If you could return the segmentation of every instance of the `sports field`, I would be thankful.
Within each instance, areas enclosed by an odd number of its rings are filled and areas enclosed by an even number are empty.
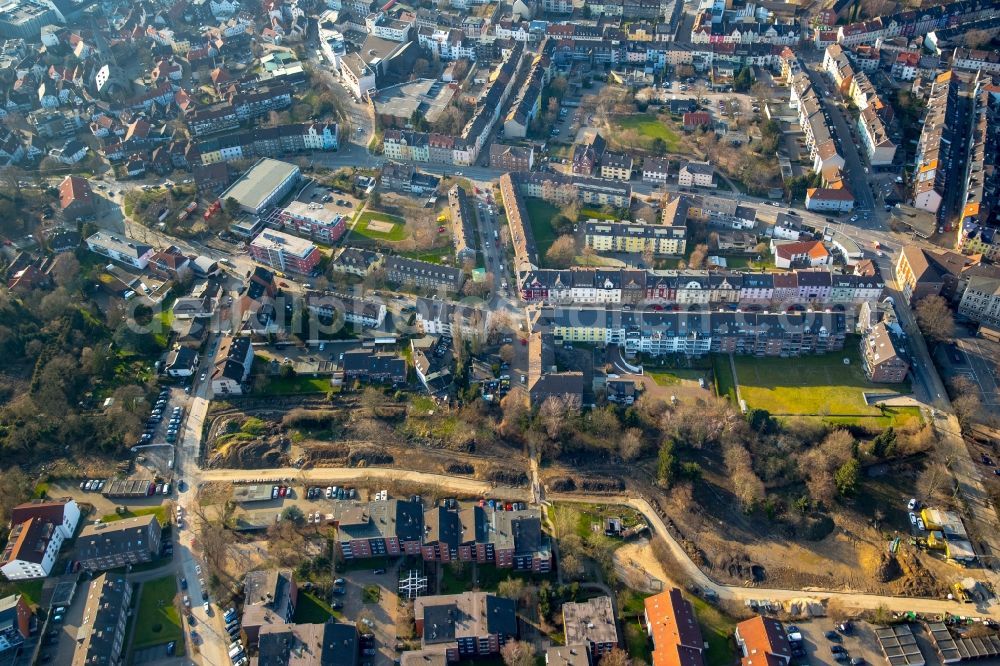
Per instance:
[[[370,211],[364,211],[355,225],[353,231],[362,236],[376,240],[396,242],[406,239],[405,223],[403,219],[386,213]]]

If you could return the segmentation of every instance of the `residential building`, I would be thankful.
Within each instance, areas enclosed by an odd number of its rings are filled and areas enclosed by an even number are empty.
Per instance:
[[[959,143],[957,134],[961,102],[959,98],[959,78],[950,71],[936,76],[927,103],[923,126],[918,143],[915,163],[917,168],[913,181],[913,207],[933,213],[943,220],[948,214],[943,204],[948,190],[955,185],[955,164],[958,157],[954,153]]]
[[[22,594],[8,596],[0,599],[0,653],[19,646],[30,636],[31,624],[31,610]]]
[[[78,631],[76,645],[71,664],[75,666],[108,665],[115,666],[123,663],[123,649],[131,606],[133,586],[122,574],[105,573],[97,576],[89,583],[82,621]]]
[[[231,185],[235,176],[233,167],[224,161],[208,164],[197,164],[192,167],[192,175],[199,194],[219,194]]]
[[[591,220],[585,223],[585,241],[587,246],[598,252],[614,252],[637,253],[650,252],[656,256],[684,255],[686,248],[687,226],[671,226],[653,225],[625,222],[607,222]]]
[[[995,262],[1000,258],[1000,170],[1000,149],[1000,87],[993,84],[992,77],[977,75],[971,101],[972,110],[967,150],[966,168],[957,246],[964,254],[981,254]]]
[[[628,182],[631,178],[634,161],[632,157],[625,153],[615,153],[606,151],[600,161],[600,177],[607,179],[624,181]]]
[[[563,604],[562,610],[565,644],[582,644],[587,646],[593,659],[598,662],[601,656],[620,646],[617,625],[611,598],[607,596],[599,596],[580,602],[568,602]]]
[[[94,214],[94,206],[93,193],[89,183],[86,179],[76,176],[66,176],[60,184],[59,189],[59,200],[62,219],[68,222],[90,219]]]
[[[181,346],[170,351],[167,356],[165,368],[165,373],[171,377],[192,377],[197,371],[198,365],[200,358],[196,349],[188,346]]]
[[[704,657],[705,643],[692,604],[684,598],[680,589],[674,588],[646,598],[644,602],[644,617],[647,633],[653,643],[652,666],[704,666]]]
[[[591,666],[590,656],[587,645],[579,644],[577,645],[555,645],[547,649],[544,656],[546,666]]]
[[[896,145],[889,136],[888,129],[879,114],[873,106],[869,106],[861,111],[858,121],[859,137],[868,157],[869,163],[873,166],[886,166],[892,164],[895,156]]]
[[[219,200],[224,203],[232,198],[239,204],[240,210],[258,216],[267,209],[275,205],[289,193],[299,181],[300,171],[296,165],[269,158],[262,158],[220,195]]]
[[[322,257],[318,247],[308,240],[279,231],[266,229],[256,236],[250,244],[249,249],[250,254],[253,259],[276,270],[297,273],[303,275],[311,275],[315,272]]]
[[[465,592],[460,594],[417,597],[414,603],[414,617],[417,633],[425,650],[432,647],[445,652],[448,662],[455,662],[464,659],[497,655],[506,642],[519,636],[515,601],[483,592]]]
[[[425,534],[420,548],[424,561],[470,561],[523,571],[546,572],[551,569],[551,547],[548,537],[542,532],[541,517],[537,508],[514,511],[502,511],[490,506],[473,506],[461,508],[449,508],[442,506],[429,509],[424,514]]]
[[[254,645],[258,643],[262,628],[270,626],[282,626],[290,624],[294,616],[298,600],[298,588],[291,569],[279,569],[273,568],[248,572],[244,579],[244,601],[241,622],[242,631],[248,645]]]
[[[475,210],[463,188],[455,184],[448,192],[448,199],[451,222],[456,255],[456,259],[461,263],[475,260],[477,242],[475,236]]]
[[[220,340],[210,373],[213,395],[217,397],[228,395],[241,395],[245,384],[249,377],[253,359],[253,348],[249,337],[235,337],[227,335]]]
[[[11,526],[6,545],[0,560],[0,570],[8,580],[20,580],[45,577],[49,575],[64,541],[73,538],[80,516],[80,511],[76,502],[69,498],[60,500],[33,501],[15,506],[11,511]]]
[[[405,359],[393,353],[379,353],[364,349],[344,352],[340,364],[340,371],[346,379],[352,379],[360,382],[385,383],[395,386],[406,384],[407,368]]]
[[[848,190],[840,188],[808,188],[806,194],[805,206],[807,210],[820,211],[827,211],[839,213],[852,211],[855,203],[854,197]]]
[[[962,294],[957,313],[988,328],[1000,329],[1000,279],[992,277],[971,277],[968,282]]]
[[[159,554],[161,542],[161,526],[155,516],[150,514],[125,519],[109,523],[102,522],[84,527],[75,544],[74,557],[78,567],[86,571],[98,571],[152,561]]]
[[[268,624],[260,627],[258,633],[256,666],[359,666],[361,648],[356,625],[331,621],[320,624]]]
[[[380,266],[383,261],[383,257],[380,253],[351,247],[345,247],[341,251],[331,263],[331,270],[363,277]]]
[[[306,299],[307,308],[324,319],[333,321],[341,317],[344,324],[352,324],[367,328],[375,328],[383,325],[387,311],[384,303],[360,299],[349,295],[332,293],[308,292]]]
[[[771,245],[776,267],[781,268],[789,268],[793,265],[813,267],[832,264],[832,256],[821,241],[799,241],[778,243],[772,239]]]
[[[758,616],[738,623],[735,630],[735,639],[742,652],[741,666],[787,666],[791,660],[791,648],[783,624],[775,618]]]
[[[707,162],[700,162],[690,161],[681,166],[678,178],[678,184],[683,187],[714,187],[714,168]]]
[[[912,304],[929,295],[941,295],[949,299],[955,295],[959,276],[964,268],[970,263],[969,259],[960,254],[946,251],[933,252],[910,245],[904,245],[896,265],[895,272],[902,287],[903,296],[908,303]]]
[[[530,171],[534,164],[534,146],[512,146],[493,142],[490,147],[490,164],[491,168],[507,171]]]
[[[457,292],[461,287],[464,281],[464,275],[461,269],[398,256],[386,256],[383,261],[383,265],[387,280],[398,285],[410,285],[423,288],[440,289],[450,292]]]
[[[420,555],[424,531],[423,522],[423,508],[420,502],[394,499],[364,502],[342,501],[335,502],[333,523],[337,530],[336,542],[339,553],[344,559],[356,559],[385,556]]]
[[[626,355],[641,353],[652,355],[677,354],[701,356],[710,352],[775,356],[792,356],[842,350],[848,330],[845,312],[815,312],[784,313],[712,311],[689,311],[688,307],[709,302],[709,286],[693,279],[680,283],[677,294],[680,301],[683,286],[685,293],[678,311],[624,311],[615,309],[572,307],[542,307],[532,325],[532,331],[547,332],[563,342],[620,345]],[[797,302],[799,287],[791,291],[780,283],[777,275],[772,298],[781,302]]]
[[[268,219],[268,225],[281,230],[328,245],[335,243],[344,235],[347,229],[347,217],[334,209],[322,203],[293,200],[280,209],[275,211]]]
[[[865,372],[869,380],[876,383],[899,383],[904,381],[909,369],[909,363],[900,353],[888,327],[881,321],[866,332],[861,341],[861,354]]]
[[[146,268],[154,252],[153,248],[147,245],[133,241],[124,239],[104,231],[99,231],[86,239],[87,246],[91,251],[132,267],[141,270]]]
[[[643,182],[658,184],[665,184],[668,178],[670,162],[668,158],[660,157],[650,157],[644,159],[642,167],[642,178]]]
[[[595,133],[586,142],[575,144],[571,159],[571,167],[572,173],[587,176],[591,174],[604,155],[606,148],[606,142],[600,134]]]
[[[709,128],[712,124],[711,115],[707,112],[688,112],[683,114],[682,119],[683,128],[687,131],[693,131],[701,127]]]
[[[469,339],[474,338],[483,338],[489,329],[492,313],[490,309],[485,309],[434,299],[421,298],[417,300],[415,324],[424,335],[446,335],[451,336],[457,333]]]

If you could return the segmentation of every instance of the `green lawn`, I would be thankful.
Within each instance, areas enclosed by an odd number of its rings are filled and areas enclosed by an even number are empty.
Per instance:
[[[643,373],[651,378],[658,386],[668,386],[680,384],[682,380],[696,381],[700,378],[707,379],[708,375],[707,371],[696,369],[652,369],[644,368]]]
[[[712,356],[713,374],[715,379],[716,393],[720,396],[728,396],[734,403],[736,399],[735,384],[732,374],[728,356],[717,354]]]
[[[804,356],[796,358],[759,358],[743,356],[735,357],[740,394],[749,406],[765,409],[777,416],[797,416],[802,415],[866,420],[871,419],[886,419],[881,409],[865,404],[863,392],[909,393],[909,384],[889,385],[872,384],[865,377],[859,354],[857,337],[849,336],[843,351],[817,356]],[[895,410],[896,414],[905,419],[912,417],[912,410]],[[851,362],[847,365],[842,361],[846,358]]]
[[[735,622],[716,608],[710,605],[702,599],[696,596],[686,595],[691,602],[697,615],[704,639],[708,644],[706,660],[707,666],[731,666],[734,661],[735,653],[735,646],[733,635],[735,628]]]
[[[428,250],[401,252],[399,254],[406,257],[435,264],[451,266],[455,264],[454,253],[450,247],[443,247],[435,249]]]
[[[364,211],[359,218],[353,229],[353,232],[365,237],[375,240],[394,242],[403,241],[406,237],[405,221],[402,218],[382,212],[368,211]],[[394,223],[392,230],[387,233],[368,229],[369,223],[376,220]]]
[[[620,218],[613,214],[605,213],[596,209],[584,208],[579,211],[578,220],[586,220],[590,219],[616,221]]]
[[[524,200],[539,257],[544,265],[544,258],[547,251],[554,241],[556,237],[555,231],[551,224],[551,220],[560,213],[560,208],[540,198],[527,197]]]
[[[638,131],[643,142],[642,148],[649,149],[656,138],[665,141],[667,151],[673,153],[682,152],[680,136],[655,115],[648,113],[614,117],[610,121],[613,127],[619,130],[634,130]]]
[[[44,580],[40,579],[21,581],[11,584],[16,590],[9,593],[17,593],[22,595],[28,605],[33,607],[39,604],[44,584]],[[3,586],[6,593],[8,585]]]
[[[262,390],[254,392],[259,395],[286,395],[312,393],[325,393],[331,390],[332,386],[328,377],[295,376],[286,378],[272,378]]]
[[[294,623],[309,624],[323,624],[337,613],[326,602],[319,598],[311,592],[300,591],[293,619]]]
[[[379,602],[381,594],[381,588],[377,585],[368,585],[364,587],[362,597],[364,603],[374,604]]]
[[[634,617],[629,617],[622,620],[624,628],[625,641],[629,655],[634,659],[640,659],[644,663],[648,664],[652,663],[652,652],[649,638],[645,629],[638,618]]]
[[[154,514],[162,527],[169,523],[166,506],[157,506],[155,507],[149,507],[132,510],[126,510],[122,513],[113,513],[102,516],[101,520],[104,522],[112,522],[128,518],[147,515]]]
[[[142,584],[132,645],[133,650],[174,641],[177,642],[176,650],[178,655],[183,654],[184,646],[181,617],[177,606],[174,602],[178,592],[176,577],[172,574]]]

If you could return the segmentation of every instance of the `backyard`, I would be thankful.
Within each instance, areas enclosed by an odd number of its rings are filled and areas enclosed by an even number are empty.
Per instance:
[[[167,507],[162,505],[153,507],[140,508],[132,510],[126,509],[122,511],[102,516],[102,522],[106,523],[150,514],[155,515],[161,526],[167,525],[169,522]]]
[[[177,584],[175,576],[171,574],[142,584],[132,644],[132,650],[175,641],[178,655],[183,653],[183,639],[182,622],[176,601],[177,593]]]
[[[256,395],[290,395],[312,393],[325,393],[330,391],[332,387],[329,377],[315,377],[302,375],[287,377],[278,377],[270,378],[260,391],[255,390]]]
[[[861,362],[856,339],[850,336],[843,351],[817,356],[805,356],[794,358],[760,358],[745,356],[734,357],[739,395],[751,407],[765,409],[775,416],[818,416],[828,421],[845,424],[852,423],[893,424],[897,426],[919,416],[917,408],[899,408],[883,409],[866,403],[863,393],[906,394],[911,390],[908,384],[873,384],[867,380]],[[719,394],[732,396],[735,391],[731,384],[731,373],[725,372],[722,377],[717,374]]]
[[[556,238],[555,231],[551,223],[552,219],[561,212],[559,208],[553,204],[540,198],[526,197],[524,201],[528,214],[531,227],[539,257],[544,261],[545,254]]]
[[[609,138],[614,147],[622,149],[629,148],[639,148],[655,152],[658,140],[663,142],[661,148],[670,153],[679,153],[684,152],[680,136],[667,125],[667,121],[653,114],[638,114],[626,116],[616,116],[609,119],[611,130]],[[634,143],[631,139],[638,139]]]
[[[312,624],[320,624],[324,623],[334,616],[340,614],[335,612],[331,606],[311,592],[303,592],[299,594],[298,601],[293,619],[295,623]]]

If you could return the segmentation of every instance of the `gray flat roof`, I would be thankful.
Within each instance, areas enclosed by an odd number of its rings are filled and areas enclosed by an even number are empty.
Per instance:
[[[298,170],[298,166],[282,161],[268,158],[264,158],[252,167],[236,181],[220,196],[220,200],[224,202],[230,197],[235,199],[246,208],[258,209],[269,196],[290,176]]]

